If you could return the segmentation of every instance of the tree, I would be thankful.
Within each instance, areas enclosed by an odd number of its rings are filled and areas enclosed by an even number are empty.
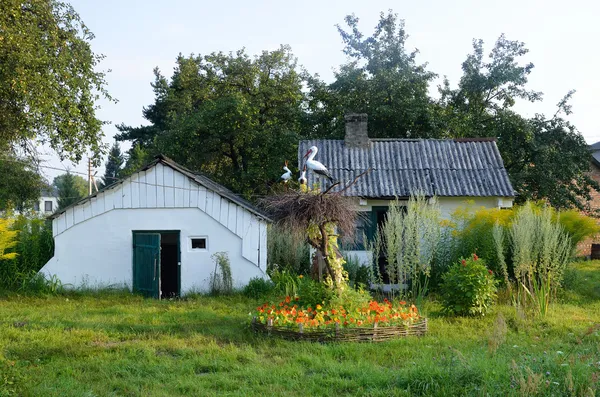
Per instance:
[[[29,159],[13,156],[7,153],[0,157],[0,211],[5,211],[9,209],[15,209],[19,211],[32,207],[33,203],[39,199],[44,183],[42,178],[38,172],[36,163]]]
[[[120,178],[120,174],[124,161],[123,155],[122,155],[119,144],[116,141],[111,148],[108,157],[105,167],[105,173],[102,179],[102,185],[107,186],[113,183]]]
[[[68,170],[67,173],[54,177],[53,184],[58,189],[58,211],[80,200],[88,195],[88,183],[83,177],[71,174]]]
[[[0,18],[0,107],[0,149],[4,151],[20,147],[32,153],[35,149],[34,143],[48,143],[60,156],[78,162],[89,148],[95,155],[102,151],[102,122],[96,116],[94,102],[101,96],[111,100],[105,88],[104,73],[94,70],[103,57],[92,52],[90,42],[94,37],[71,6],[56,0],[3,0]]]
[[[150,162],[152,156],[150,154],[147,149],[143,149],[141,143],[135,143],[129,151],[126,163],[124,168],[120,172],[120,177],[124,178],[129,176],[140,169],[145,165]]]
[[[296,61],[288,47],[283,46],[276,51],[264,51],[258,56],[251,58],[242,50],[229,54],[215,53],[205,56],[179,56],[173,77],[169,82],[156,70],[155,88],[156,102],[144,110],[144,116],[153,124],[148,127],[134,127],[119,126],[121,133],[116,139],[133,141],[135,150],[142,150],[149,155],[163,153],[188,168],[206,173],[215,180],[248,197],[266,193],[269,181],[277,180],[284,160],[295,158],[299,137],[296,132],[300,129],[303,95],[302,90],[303,74],[297,71]],[[126,169],[131,169],[129,159]]]
[[[458,138],[473,137],[495,137],[519,202],[543,199],[555,207],[584,209],[592,189],[600,188],[587,174],[590,166],[590,154],[585,141],[575,127],[562,117],[572,112],[568,104],[572,91],[559,103],[557,113],[549,119],[539,114],[529,120],[512,110],[517,100],[541,101],[542,93],[527,89],[526,84],[534,66],[530,63],[523,64],[518,61],[528,53],[524,43],[507,39],[501,35],[488,57],[484,56],[482,40],[473,40],[473,51],[462,65],[463,73],[457,89],[451,89],[448,80],[440,88],[441,98],[438,104],[437,113],[446,129],[445,136]]]
[[[381,13],[379,22],[372,36],[366,38],[358,28],[359,19],[353,15],[346,16],[345,21],[349,31],[338,25],[337,27],[345,46],[343,50],[350,60],[335,73],[335,81],[328,85],[319,80],[317,75],[309,79],[309,97],[306,136],[342,138],[344,134],[344,114],[350,112],[367,113],[369,117],[369,135],[374,138],[387,137],[403,138],[408,137],[436,137],[440,128],[436,124],[432,112],[433,101],[429,98],[428,89],[430,83],[437,75],[426,69],[426,64],[418,64],[416,58],[419,50],[407,51],[405,44],[408,37],[402,20],[398,20],[398,16],[391,11],[386,14]]]

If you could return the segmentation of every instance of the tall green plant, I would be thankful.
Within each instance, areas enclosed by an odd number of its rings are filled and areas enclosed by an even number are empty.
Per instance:
[[[561,284],[564,270],[570,258],[571,248],[571,240],[561,225],[554,221],[554,212],[550,207],[536,208],[531,203],[527,203],[516,211],[510,230],[510,238],[514,273],[520,290],[518,303],[529,306],[539,315],[546,315],[549,305]]]
[[[268,273],[272,274],[277,271],[286,270],[291,271],[296,274],[309,274],[310,270],[310,251],[309,246],[306,242],[306,237],[296,234],[282,226],[278,225],[270,225],[267,230],[267,257]]]
[[[430,204],[422,194],[411,196],[405,211],[403,205],[397,200],[391,203],[384,223],[380,231],[387,259],[386,271],[390,277],[390,282],[399,284],[410,285],[409,292],[410,298],[419,304],[427,293],[432,264],[441,238],[441,214],[436,198],[432,199]]]

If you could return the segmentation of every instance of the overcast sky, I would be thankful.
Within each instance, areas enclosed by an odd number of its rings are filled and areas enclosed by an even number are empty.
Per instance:
[[[592,0],[547,1],[519,0],[490,1],[470,0],[388,1],[328,0],[295,2],[269,1],[235,1],[213,2],[186,0],[157,1],[153,0],[72,0],[71,4],[96,36],[92,43],[93,51],[107,56],[100,66],[101,70],[112,70],[107,76],[109,93],[119,100],[116,104],[102,102],[98,117],[113,124],[105,126],[106,143],[112,143],[116,124],[140,125],[145,123],[141,113],[143,107],[153,102],[153,94],[150,84],[153,80],[153,68],[158,66],[165,75],[171,76],[177,54],[205,54],[215,51],[229,52],[245,47],[249,55],[278,48],[280,44],[289,44],[298,60],[310,73],[318,73],[325,81],[332,82],[334,69],[345,62],[341,39],[335,27],[348,14],[353,13],[360,18],[360,27],[363,33],[370,35],[379,18],[379,13],[391,9],[405,20],[409,37],[407,45],[420,51],[418,61],[429,63],[429,70],[449,78],[452,85],[456,85],[461,75],[461,64],[472,48],[472,39],[484,39],[487,54],[501,33],[505,33],[508,39],[524,41],[529,51],[525,61],[534,63],[535,67],[529,81],[529,88],[544,92],[544,102],[536,104],[519,103],[516,110],[530,117],[536,112],[552,114],[558,101],[571,89],[577,90],[572,103],[574,113],[569,117],[590,144],[600,140],[600,119],[595,112],[600,106],[600,56],[596,46],[600,38],[599,3]],[[55,155],[47,155],[48,164],[59,168],[68,167],[77,172],[86,172],[85,162],[75,165],[59,161]],[[60,171],[46,170],[49,179]]]

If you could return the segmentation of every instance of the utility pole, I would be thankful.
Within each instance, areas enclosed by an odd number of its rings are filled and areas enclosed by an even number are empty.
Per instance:
[[[91,158],[88,158],[88,195],[91,195],[92,193],[92,165]]]

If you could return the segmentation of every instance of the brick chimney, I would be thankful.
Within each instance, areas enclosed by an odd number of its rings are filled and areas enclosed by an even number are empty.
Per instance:
[[[359,148],[369,146],[369,139],[367,129],[367,121],[368,117],[366,113],[352,113],[345,115],[345,146]]]

